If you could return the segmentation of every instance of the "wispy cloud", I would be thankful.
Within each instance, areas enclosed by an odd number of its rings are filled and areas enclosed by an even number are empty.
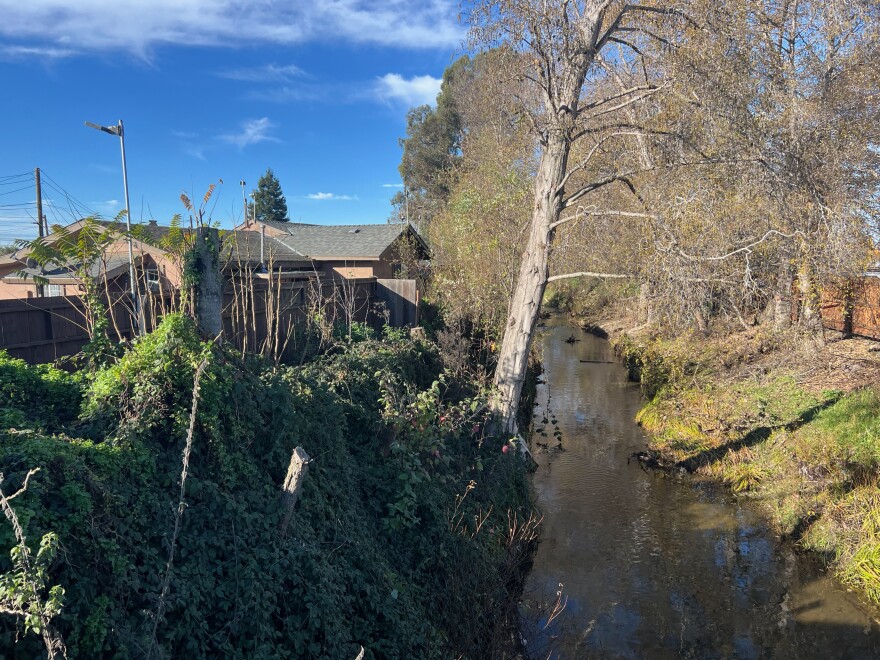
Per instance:
[[[197,133],[189,131],[177,130],[172,130],[171,132],[173,136],[184,139],[193,139],[198,137]]]
[[[109,199],[111,200],[99,201],[90,203],[91,206],[100,207],[114,207],[114,208],[119,206],[119,200],[115,199]]]
[[[310,194],[306,195],[307,200],[308,199],[320,201],[351,201],[358,200],[357,196],[334,194],[336,193],[322,192],[318,192]]]
[[[267,116],[262,118],[244,121],[239,132],[219,135],[219,139],[237,146],[241,148],[254,144],[267,141],[278,142],[279,140],[268,133],[274,126]]]
[[[306,77],[306,72],[294,64],[280,65],[272,63],[261,66],[244,68],[237,68],[219,72],[216,74],[220,77],[233,80],[258,83],[267,82],[285,82],[295,78]]]
[[[127,51],[148,59],[152,50],[163,45],[231,47],[249,43],[289,45],[313,41],[344,41],[402,48],[454,48],[462,42],[464,29],[457,20],[460,4],[455,0],[347,0],[278,3],[256,0],[129,0],[121,3],[103,0],[0,0],[0,36],[15,40],[14,49],[34,48],[32,55],[51,55],[50,47],[55,49],[55,57],[73,54],[73,44],[78,51]]]
[[[417,76],[407,79],[396,73],[388,73],[377,80],[375,91],[378,98],[387,102],[401,102],[409,106],[428,104],[434,104],[439,93],[442,80],[429,75]]]
[[[204,161],[206,160],[205,153],[205,147],[200,145],[192,144],[184,144],[182,148],[183,153],[198,160]]]
[[[0,47],[0,59],[22,59],[26,58],[47,59],[52,60],[66,58],[78,54],[74,49],[50,46],[24,46],[6,45]]]
[[[400,183],[386,183],[381,185],[382,188],[402,188],[404,184]]]
[[[252,91],[245,96],[251,100],[283,103],[292,102],[315,101],[327,98],[332,95],[333,86],[328,84],[304,84],[286,85],[279,87],[274,86],[269,88]]]

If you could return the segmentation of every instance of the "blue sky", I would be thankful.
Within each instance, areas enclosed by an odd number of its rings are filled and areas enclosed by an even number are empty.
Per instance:
[[[295,0],[76,0],[0,0],[0,242],[35,236],[32,179],[29,174],[37,166],[48,176],[44,196],[49,223],[67,221],[82,207],[110,218],[124,207],[119,139],[84,127],[84,121],[108,125],[124,120],[133,219],[167,222],[174,213],[184,213],[180,193],[200,199],[209,184],[222,182],[210,206],[213,218],[228,227],[242,218],[241,179],[250,191],[268,166],[280,179],[292,219],[327,224],[384,222],[390,213],[389,197],[398,189],[399,138],[404,134],[406,109],[435,98],[443,71],[461,51],[465,28],[458,22],[458,0],[315,0],[305,3]]]

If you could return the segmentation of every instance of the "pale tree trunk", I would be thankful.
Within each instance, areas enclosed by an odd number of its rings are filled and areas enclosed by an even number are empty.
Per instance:
[[[791,326],[792,305],[791,298],[793,281],[791,267],[786,254],[783,252],[777,274],[777,278],[772,299],[769,302],[764,314],[764,318],[771,323],[777,331]]]
[[[549,274],[549,261],[552,223],[558,218],[561,204],[561,185],[565,174],[570,145],[562,134],[552,134],[542,156],[535,183],[535,202],[527,244],[522,259],[520,271],[510,306],[494,380],[497,391],[492,408],[504,433],[513,434],[517,432],[516,418],[533,336]]]
[[[821,332],[821,318],[817,303],[817,299],[814,282],[808,266],[804,265],[801,269],[798,275],[798,281],[800,304],[800,312],[799,317],[803,326],[816,333]]]

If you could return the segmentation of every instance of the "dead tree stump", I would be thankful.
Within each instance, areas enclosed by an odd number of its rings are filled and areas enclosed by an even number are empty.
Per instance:
[[[310,460],[308,455],[302,447],[296,447],[292,453],[286,477],[282,489],[282,503],[286,510],[280,529],[282,537],[286,535],[301,488],[303,482],[307,473]]]

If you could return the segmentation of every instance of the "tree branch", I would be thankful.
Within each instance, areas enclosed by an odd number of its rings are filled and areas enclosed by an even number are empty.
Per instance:
[[[605,216],[632,217],[642,218],[655,220],[659,217],[653,214],[637,212],[632,212],[612,210],[607,210],[591,211],[583,209],[579,209],[575,214],[559,220],[550,225],[550,230],[584,216],[594,217]]]
[[[786,234],[777,230],[768,230],[762,237],[742,247],[738,248],[723,255],[704,257],[686,254],[681,248],[677,250],[678,254],[686,259],[693,261],[722,261],[735,255],[744,252],[750,252],[751,249],[764,242],[774,235],[784,238],[793,238],[797,236],[805,237],[803,231],[796,231],[790,234]]]
[[[584,271],[577,272],[552,276],[547,279],[548,283],[565,279],[569,279],[581,277],[591,277],[603,279],[630,279],[634,276],[623,274],[614,274],[594,272]]]

